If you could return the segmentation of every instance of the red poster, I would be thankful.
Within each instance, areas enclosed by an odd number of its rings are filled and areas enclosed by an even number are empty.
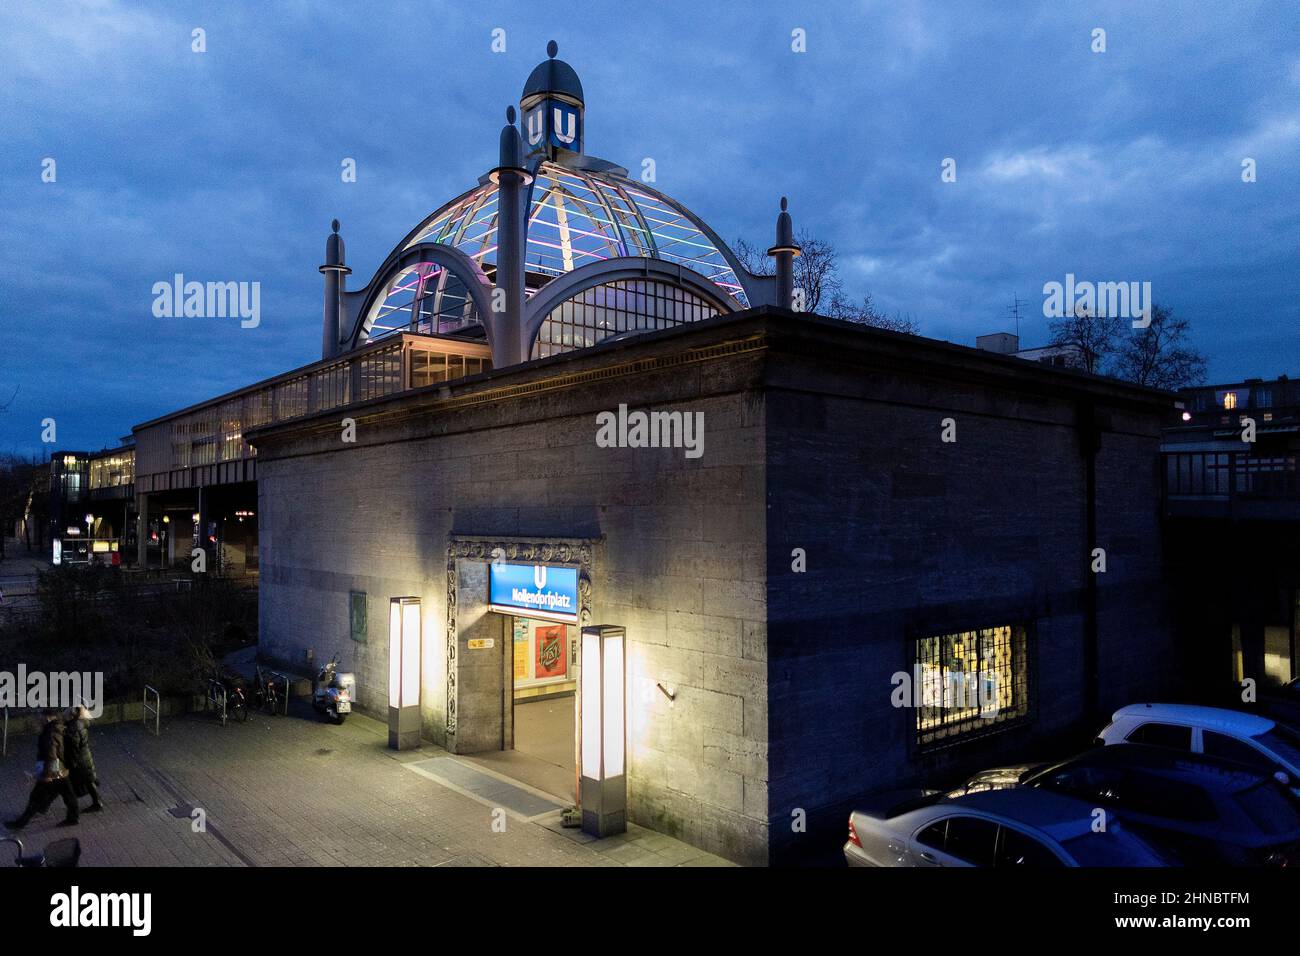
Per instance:
[[[553,625],[534,625],[534,633],[536,652],[536,662],[535,677],[539,679],[565,676],[567,660],[565,645],[565,626],[558,624]]]

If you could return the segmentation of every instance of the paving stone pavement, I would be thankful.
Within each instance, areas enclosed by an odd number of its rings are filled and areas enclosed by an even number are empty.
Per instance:
[[[340,727],[322,721],[305,707],[284,717],[251,716],[247,723],[221,726],[211,716],[191,715],[166,721],[158,738],[136,723],[92,728],[92,746],[107,808],[103,814],[83,814],[77,828],[55,828],[63,814],[60,801],[21,833],[29,851],[63,835],[78,835],[83,845],[82,866],[727,866],[727,862],[665,835],[632,825],[628,833],[600,841],[558,826],[559,811],[525,800],[512,803],[523,810],[495,814],[505,832],[494,831],[493,787],[479,787],[480,793],[448,786],[419,768],[461,762],[433,745],[399,753],[387,749],[386,726],[356,713]],[[0,820],[17,814],[27,799],[36,738],[11,738],[8,756],[0,759]],[[197,807],[205,814],[206,832],[195,832],[191,814]]]

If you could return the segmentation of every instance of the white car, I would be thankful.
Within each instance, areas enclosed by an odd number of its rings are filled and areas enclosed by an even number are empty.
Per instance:
[[[1103,867],[1166,866],[1170,861],[1113,817],[1103,831],[1094,830],[1094,804],[1047,790],[1022,788],[989,790],[966,794],[946,794],[930,791],[898,792],[878,795],[851,813],[843,853],[849,867],[1006,867],[1025,868],[1099,866]]]
[[[1292,789],[1300,796],[1300,733],[1287,725],[1262,716],[1218,708],[1194,705],[1149,703],[1126,706],[1115,712],[1111,723],[1098,735],[1098,741],[1105,744],[1140,743],[1221,757],[1272,773],[1284,772]]]

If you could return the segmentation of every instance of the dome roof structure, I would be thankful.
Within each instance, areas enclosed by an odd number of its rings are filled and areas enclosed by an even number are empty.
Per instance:
[[[749,307],[749,298],[737,274],[734,256],[721,240],[686,207],[645,184],[608,171],[573,169],[548,160],[531,164],[534,179],[526,191],[527,201],[525,270],[527,295],[532,295],[551,280],[586,265],[617,257],[646,257],[682,265],[714,283],[739,308]],[[452,246],[476,262],[489,277],[495,274],[498,186],[485,178],[479,185],[440,207],[403,240],[402,250],[430,241]],[[422,311],[430,317],[430,331],[449,332],[478,323],[462,285],[433,264],[421,264],[405,276],[396,277],[382,300],[377,300],[370,338],[401,328],[409,328],[413,297],[423,294],[434,297]]]
[[[511,108],[501,135],[498,165],[472,188],[439,207],[404,238],[364,290],[347,294],[356,301],[350,347],[396,331],[487,336],[504,362],[586,346],[607,337],[666,327],[748,307],[768,299],[770,278],[751,275],[717,234],[683,205],[629,174],[620,165],[588,155],[584,150],[585,102],[581,83],[572,67],[558,58],[553,40],[543,61],[529,75],[520,100],[520,126]],[[515,197],[504,218],[499,207],[503,194]],[[505,306],[490,297],[506,294]]]

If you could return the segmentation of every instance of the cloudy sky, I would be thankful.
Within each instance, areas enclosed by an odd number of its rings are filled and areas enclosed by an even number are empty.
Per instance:
[[[492,166],[503,113],[553,37],[587,91],[587,151],[635,169],[653,157],[659,188],[683,201],[724,236],[768,244],[779,195],[789,195],[796,224],[836,245],[846,290],[913,317],[924,334],[970,345],[978,333],[1009,328],[1013,296],[1026,301],[1020,332],[1027,347],[1044,343],[1043,284],[1073,275],[1098,281],[1151,281],[1155,299],[1190,319],[1213,380],[1300,373],[1300,10],[1294,2],[939,3],[927,2],[564,3],[369,2],[6,0],[0,12],[0,388],[0,452],[39,452],[42,418],[56,419],[59,448],[103,448],[151,417],[319,359],[322,257],[330,218],[340,218],[358,288],[412,226]],[[262,321],[252,330],[233,319],[154,318],[152,286],[178,273],[199,280],[260,282]],[[356,159],[357,182],[342,182],[340,163]],[[1242,160],[1253,158],[1258,181],[1242,182]],[[194,29],[206,31],[206,53],[191,51]],[[956,182],[941,181],[944,159],[956,160]],[[791,51],[793,30],[804,30],[807,52]],[[505,30],[506,52],[492,52],[494,29]],[[1105,52],[1093,52],[1095,29],[1105,30]]]

